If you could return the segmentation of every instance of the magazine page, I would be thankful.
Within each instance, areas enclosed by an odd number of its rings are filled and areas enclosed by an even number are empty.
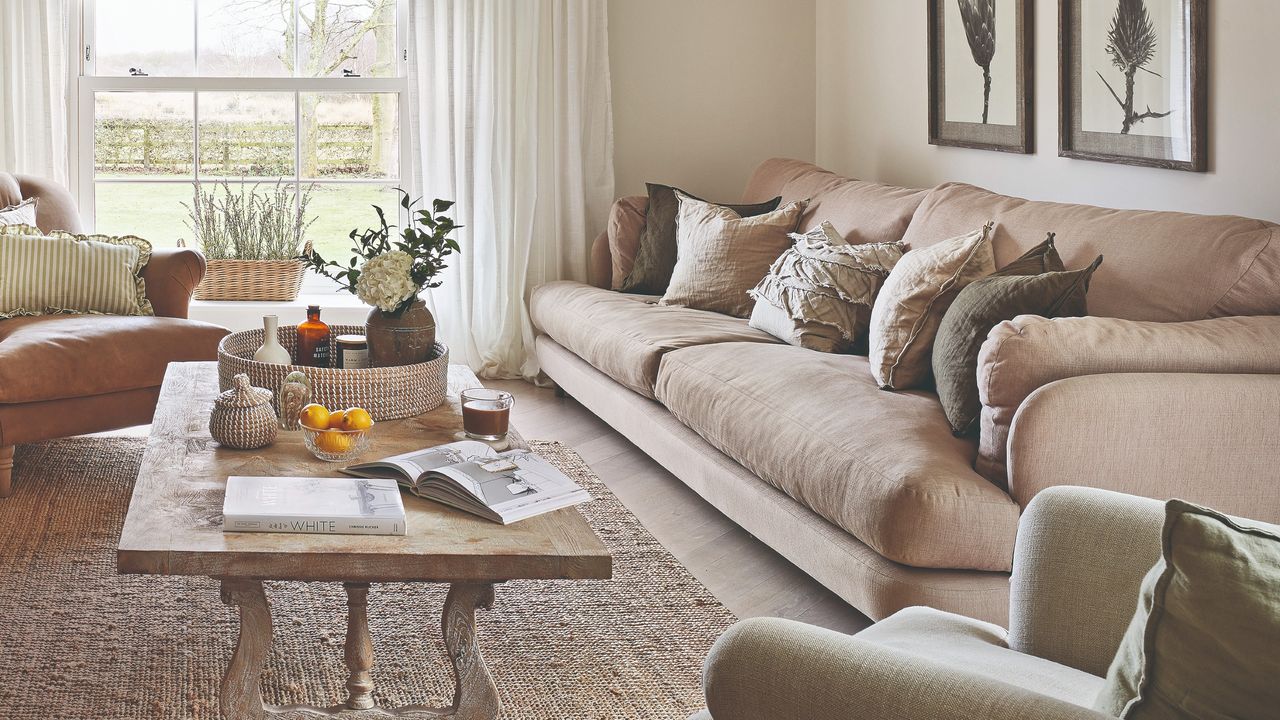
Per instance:
[[[480,442],[466,440],[408,452],[371,462],[352,466],[349,470],[367,472],[372,470],[376,471],[377,466],[390,466],[403,474],[402,481],[412,489],[420,478],[428,472],[466,461],[473,458],[491,458],[496,456],[496,452],[489,446]]]
[[[493,459],[475,458],[437,470],[474,495],[506,523],[589,500],[589,494],[561,472],[529,450],[513,450],[497,454]]]

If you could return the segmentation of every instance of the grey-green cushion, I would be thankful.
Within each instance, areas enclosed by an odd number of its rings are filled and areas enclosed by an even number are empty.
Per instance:
[[[1086,295],[1090,278],[1102,261],[1100,256],[1090,267],[1075,271],[1049,272],[1032,275],[1005,275],[1002,271],[966,286],[959,294],[942,320],[933,348],[932,364],[937,392],[949,423],[956,434],[969,434],[977,429],[981,406],[977,381],[978,354],[991,329],[1001,322],[1011,320],[1020,315],[1039,315],[1048,318],[1082,316],[1087,312]]]
[[[1280,527],[1231,517],[1177,499],[1167,502],[1161,558],[1144,579],[1136,611],[1093,708],[1129,720],[1211,718],[1246,720],[1274,719],[1280,711],[1280,575]]]
[[[620,288],[621,292],[662,295],[666,292],[676,264],[677,254],[676,221],[679,205],[676,195],[677,188],[661,184],[647,183],[648,199],[645,221],[633,267],[624,280]],[[737,204],[713,203],[730,209],[743,218],[765,214],[777,209],[783,199],[779,196],[767,202],[741,205]],[[709,202],[681,190],[685,195],[704,202]]]

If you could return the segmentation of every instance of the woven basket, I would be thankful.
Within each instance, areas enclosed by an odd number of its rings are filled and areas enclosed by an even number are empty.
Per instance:
[[[195,300],[226,301],[294,301],[299,294],[305,275],[306,265],[300,260],[266,260],[210,259],[207,263],[207,270],[204,278],[194,291]],[[304,248],[304,254],[310,252],[312,244],[308,241]]]
[[[232,387],[236,373],[246,373],[254,386],[273,390],[278,404],[278,389],[291,371],[302,371],[312,384],[312,401],[334,410],[357,406],[367,409],[376,421],[407,418],[431,411],[443,403],[448,389],[448,347],[436,342],[436,357],[426,362],[406,366],[359,369],[320,368],[255,362],[251,357],[262,344],[265,336],[263,328],[229,334],[219,343],[219,387],[224,391]],[[364,333],[364,326],[330,325],[330,358],[338,358],[334,340],[340,335]],[[296,326],[278,327],[278,341],[291,355],[296,351],[297,339]]]

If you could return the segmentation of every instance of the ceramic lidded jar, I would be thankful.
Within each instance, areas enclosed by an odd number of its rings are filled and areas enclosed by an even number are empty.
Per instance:
[[[278,430],[277,417],[272,405],[273,394],[270,390],[251,386],[248,375],[241,373],[234,376],[232,388],[220,394],[216,401],[210,418],[209,427],[211,436],[222,446],[237,449],[255,449],[267,446],[275,441]]]

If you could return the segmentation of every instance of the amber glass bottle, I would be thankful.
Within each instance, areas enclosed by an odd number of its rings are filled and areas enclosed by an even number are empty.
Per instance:
[[[320,320],[320,307],[316,305],[310,305],[307,311],[307,321],[297,326],[297,352],[296,365],[326,368],[330,366],[329,360],[330,330],[328,326]]]

